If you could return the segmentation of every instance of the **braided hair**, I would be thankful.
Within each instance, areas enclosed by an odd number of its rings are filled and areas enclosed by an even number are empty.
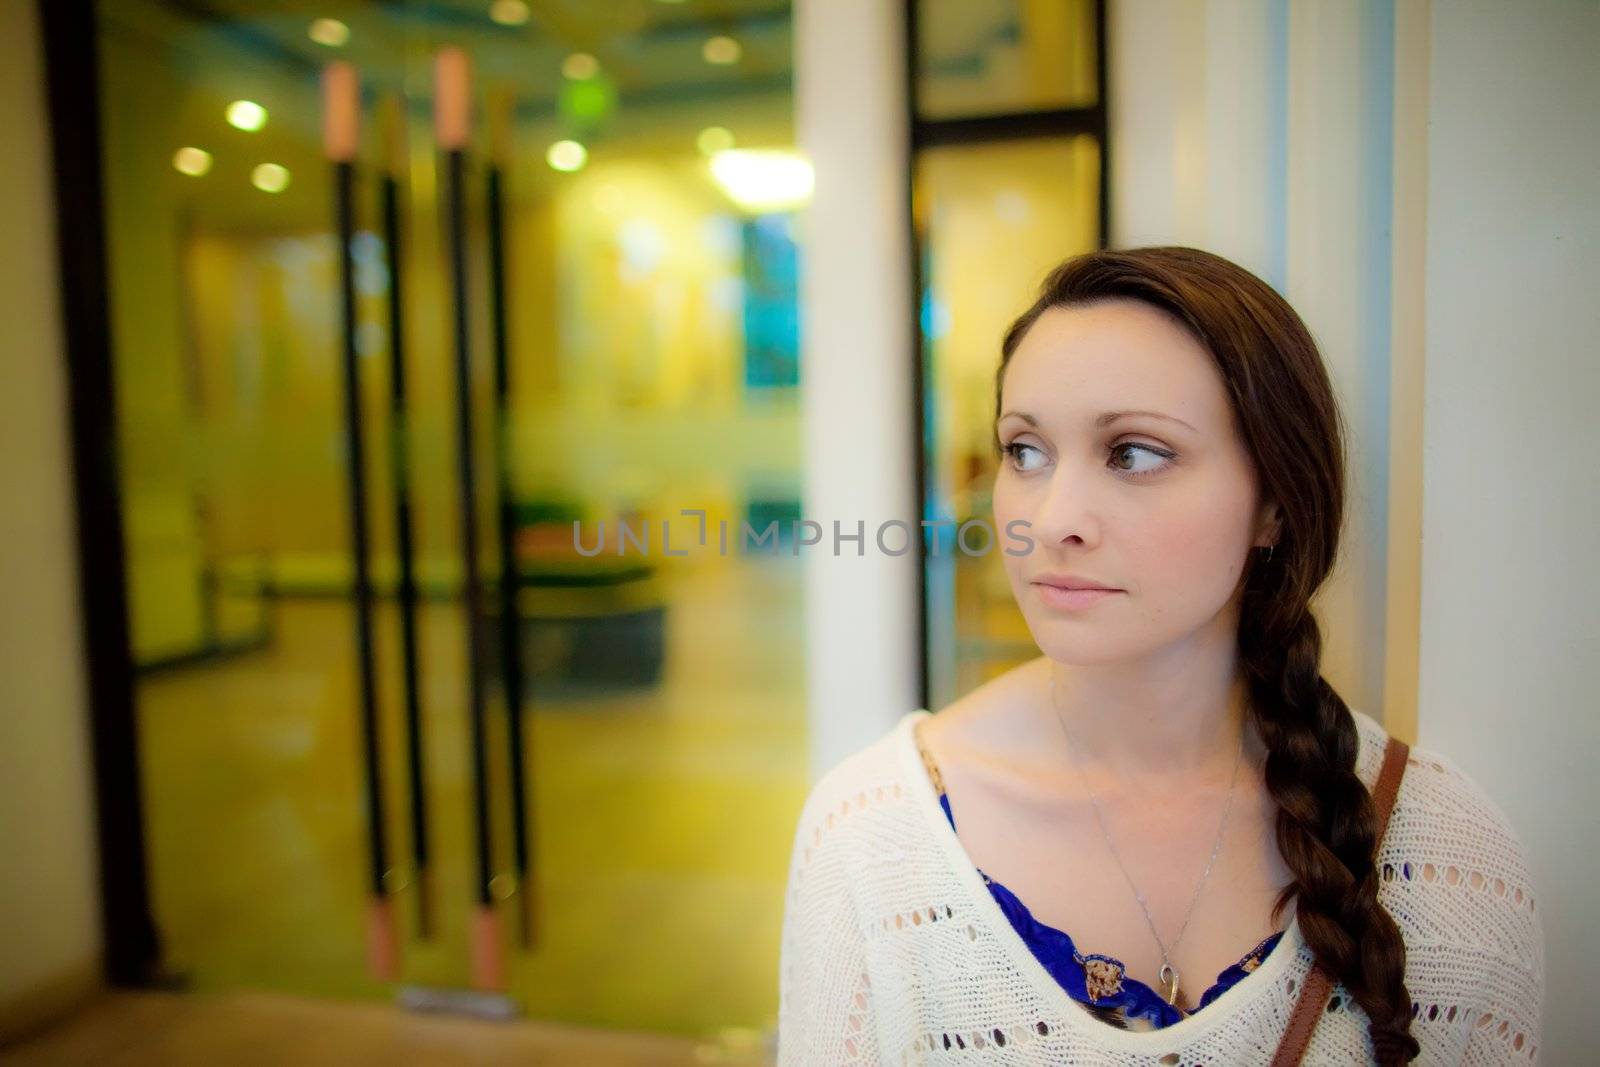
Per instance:
[[[1255,552],[1241,579],[1239,658],[1247,686],[1249,714],[1266,746],[1265,783],[1277,806],[1275,840],[1293,877],[1274,902],[1273,923],[1296,897],[1299,926],[1319,962],[1365,1012],[1378,1065],[1405,1064],[1421,1051],[1410,1031],[1413,1003],[1404,982],[1406,949],[1396,923],[1378,900],[1376,811],[1369,791],[1355,772],[1360,737],[1345,701],[1320,674],[1322,638],[1310,601],[1334,567],[1344,514],[1346,433],[1325,366],[1308,328],[1281,295],[1254,274],[1223,258],[1194,248],[1164,246],[1094,252],[1067,259],[1046,277],[1035,303],[1006,330],[996,382],[996,417],[1006,368],[1028,329],[1045,310],[1127,298],[1169,312],[1197,338],[1214,360],[1265,493],[1278,504],[1282,519],[1280,539],[1267,557]]]

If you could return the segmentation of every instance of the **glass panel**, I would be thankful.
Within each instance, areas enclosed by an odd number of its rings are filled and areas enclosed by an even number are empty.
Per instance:
[[[1092,106],[1097,102],[1096,71],[1095,0],[917,0],[917,110],[920,118],[940,119]]]
[[[109,0],[97,5],[118,426],[153,891],[170,961],[202,988],[252,987],[364,997],[391,991],[364,968],[368,843],[355,630],[334,183],[321,151],[320,67],[336,57],[357,63],[367,94],[353,244],[387,841],[406,983],[466,985],[475,863],[456,430],[446,177],[430,137],[434,52],[449,43],[471,54],[482,117],[491,88],[515,94],[504,186],[510,486],[539,943],[519,948],[508,730],[498,643],[497,431],[489,303],[487,135],[480,128],[466,170],[477,483],[486,591],[490,828],[513,998],[533,1017],[696,1036],[775,1022],[778,941],[792,822],[807,789],[799,559],[719,550],[718,527],[794,517],[800,496],[796,244],[808,186],[794,182],[789,5],[747,0],[716,5],[563,5],[547,19],[517,2],[300,3]],[[418,936],[399,587],[400,488],[410,497],[417,585],[417,690],[438,931]],[[392,99],[404,113],[399,277],[392,276],[379,201],[379,108]],[[391,418],[391,300],[401,282],[407,423]],[[605,523],[606,555],[576,551],[574,520],[587,547]],[[619,520],[647,538],[616,556]]]
[[[998,463],[994,448],[995,379],[1003,330],[1032,303],[1044,274],[1063,258],[1098,247],[1100,151],[1094,137],[1082,136],[929,148],[918,155],[915,202],[924,258],[925,287],[921,297],[925,369],[925,446],[928,480],[927,518],[962,523],[975,518],[995,532],[990,492]],[[957,528],[945,527],[937,552],[928,553],[930,707],[941,707],[1008,668],[1038,654],[1015,604],[1003,566],[1003,537],[982,552],[981,534],[970,530],[964,552],[954,539]]]

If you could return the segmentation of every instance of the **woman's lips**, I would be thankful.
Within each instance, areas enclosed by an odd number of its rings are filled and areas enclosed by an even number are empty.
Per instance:
[[[1033,583],[1042,601],[1049,606],[1066,610],[1082,610],[1093,606],[1108,598],[1121,594],[1122,590],[1090,589],[1069,589],[1042,583]]]

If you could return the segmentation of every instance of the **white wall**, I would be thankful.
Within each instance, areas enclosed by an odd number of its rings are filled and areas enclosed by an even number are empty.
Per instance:
[[[1590,993],[1600,947],[1596,885],[1600,883],[1600,796],[1594,764],[1600,755],[1600,706],[1590,672],[1600,641],[1596,524],[1600,517],[1600,423],[1593,408],[1600,399],[1600,208],[1600,5],[1576,1],[1510,5],[1488,0],[1452,0],[1432,4],[1426,271],[1426,353],[1420,743],[1454,757],[1499,802],[1530,850],[1548,947],[1542,1063],[1590,1063],[1598,1037]]]
[[[0,359],[0,627],[0,857],[0,1038],[69,1005],[97,976],[100,949],[87,725],[70,477],[65,370],[60,334],[49,149],[41,49],[35,4],[24,0],[0,3],[0,233],[6,234],[6,254],[0,257],[0,319],[7,331]]]
[[[1595,1036],[1581,999],[1600,946],[1594,892],[1600,869],[1592,844],[1600,835],[1593,761],[1600,756],[1600,708],[1578,674],[1600,641],[1594,551],[1600,480],[1591,461],[1599,435],[1591,409],[1600,397],[1597,230],[1600,6],[1570,0],[1511,5],[1491,0],[1367,0],[1112,0],[1113,244],[1198,244],[1240,261],[1277,286],[1305,317],[1321,345],[1352,426],[1352,507],[1342,562],[1318,608],[1328,642],[1324,671],[1352,703],[1379,715],[1393,732],[1455,758],[1504,808],[1532,853],[1549,946],[1542,1060],[1582,1063]]]
[[[1401,694],[1399,709],[1385,695],[1390,463],[1390,241],[1393,85],[1392,4],[1316,0],[1114,0],[1109,4],[1110,66],[1109,108],[1113,188],[1112,246],[1184,243],[1233,259],[1274,286],[1302,315],[1322,350],[1351,431],[1347,519],[1339,563],[1316,603],[1324,637],[1324,673],[1352,705],[1409,734],[1411,694]]]

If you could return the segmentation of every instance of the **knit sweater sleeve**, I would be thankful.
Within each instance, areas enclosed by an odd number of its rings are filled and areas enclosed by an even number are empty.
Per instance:
[[[1446,756],[1418,749],[1407,773],[1417,776],[1416,806],[1422,816],[1403,854],[1391,857],[1384,876],[1402,879],[1412,893],[1398,900],[1429,898],[1417,913],[1428,920],[1418,931],[1417,983],[1430,991],[1417,1001],[1415,1029],[1434,1034],[1441,1050],[1454,1044],[1460,1053],[1449,1062],[1475,1067],[1537,1063],[1542,1031],[1546,947],[1537,892],[1526,848],[1506,814],[1480,785]],[[1453,1031],[1459,1044],[1445,1037]]]
[[[872,993],[866,965],[865,939],[849,876],[854,853],[849,836],[848,765],[834,768],[817,783],[804,804],[794,835],[780,947],[778,1066],[878,1064],[879,1060]]]

